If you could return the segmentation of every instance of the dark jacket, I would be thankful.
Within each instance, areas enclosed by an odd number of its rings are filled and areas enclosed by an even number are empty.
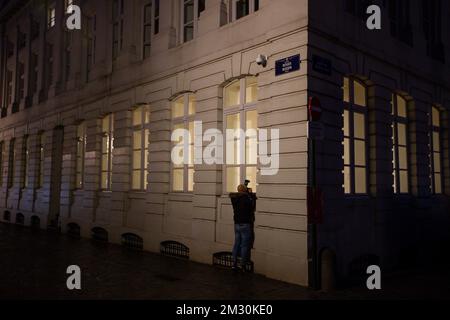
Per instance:
[[[231,193],[230,196],[233,207],[234,213],[234,220],[235,224],[253,224],[255,219],[254,215],[256,203],[256,198],[250,194],[246,193]]]

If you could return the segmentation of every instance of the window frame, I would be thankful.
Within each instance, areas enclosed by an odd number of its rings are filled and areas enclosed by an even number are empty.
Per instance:
[[[148,59],[151,53],[152,40],[152,37],[154,33],[153,25],[154,15],[154,11],[153,0],[150,0],[150,1],[144,4],[143,8],[142,29],[142,54],[143,60]],[[146,28],[148,28],[149,26],[150,32],[150,38],[147,42],[146,40]],[[150,8],[150,18],[148,22],[146,19],[146,12],[147,8]],[[146,48],[149,48],[148,56],[146,53]]]
[[[237,10],[238,8],[237,3],[243,0],[231,0],[231,20],[232,22],[237,21],[252,14],[260,10],[259,0],[248,0],[249,4],[248,13],[238,18],[237,15]],[[258,5],[255,4],[257,3]]]
[[[25,135],[23,138],[22,152],[22,156],[21,173],[23,176],[21,180],[21,189],[25,189],[29,187],[29,178],[28,174],[29,168],[29,136]]]
[[[111,113],[104,116],[101,120],[101,133],[102,141],[101,145],[100,170],[100,190],[103,192],[111,192],[112,190],[113,159],[114,141],[114,115],[115,114]],[[107,168],[103,168],[103,158],[105,155],[107,158]],[[106,139],[107,143],[107,149],[104,153],[103,147],[103,139]],[[106,187],[104,187],[103,180],[103,176],[104,172],[106,175]],[[105,131],[104,124],[106,118],[108,122],[108,127]]]
[[[10,141],[9,145],[8,166],[8,174],[7,185],[7,189],[10,189],[14,187],[15,179],[15,169],[16,151],[15,146],[16,140],[17,139],[13,138]]]
[[[130,189],[135,192],[146,192],[148,189],[149,159],[150,130],[150,110],[149,106],[140,106],[132,110],[132,130],[133,134],[132,136],[131,153],[132,157],[131,162],[131,185]],[[134,166],[134,159],[135,152],[139,152],[140,156],[140,168],[136,169]],[[139,148],[135,148],[134,141],[134,135],[137,131],[140,136],[141,144]],[[139,188],[134,188],[134,172],[139,172],[140,181],[139,182]],[[134,124],[134,114],[137,110],[140,111],[141,122],[138,124]],[[147,141],[147,145],[144,143]]]
[[[189,145],[188,152],[190,152],[190,148],[194,148],[195,134],[195,119],[197,110],[196,109],[197,102],[195,92],[187,92],[176,96],[171,102],[171,128],[173,133],[176,125],[183,124],[183,129],[189,131],[189,127],[191,123],[194,127],[194,135],[192,138],[192,143],[187,142]],[[173,161],[171,161],[170,189],[172,193],[182,193],[191,194],[194,192],[195,184],[195,154],[192,160],[193,163],[184,163],[182,167],[175,167]],[[174,190],[174,174],[175,170],[183,170],[183,190]],[[183,99],[184,106],[183,107],[183,116],[177,117],[173,117],[173,104],[177,102],[177,100]],[[191,115],[189,112],[190,97],[193,97],[194,101],[194,111]],[[189,189],[189,170],[193,170],[192,190]],[[172,147],[179,144],[171,140]],[[187,151],[183,148],[183,154]],[[186,146],[186,141],[184,140],[185,144]]]
[[[437,105],[432,105],[429,111],[429,149],[430,173],[431,183],[430,188],[432,195],[444,195],[445,186],[444,167],[443,168],[444,161],[443,148],[444,144],[443,143],[444,129],[442,125],[443,113],[441,109]],[[433,117],[433,112],[435,109],[438,113],[439,119],[439,126],[435,125]],[[434,149],[435,144],[434,135],[436,132],[438,135],[439,150],[437,153]],[[439,152],[439,161],[440,171],[436,171],[435,164],[435,155]],[[440,192],[437,192],[436,183],[436,175],[440,176],[441,183],[440,188]]]
[[[256,80],[256,85],[258,89],[257,76],[246,76],[233,81],[226,85],[223,90],[223,131],[225,134],[225,142],[228,143],[226,137],[227,127],[228,129],[227,117],[231,115],[239,114],[239,120],[240,124],[239,129],[243,129],[245,133],[247,130],[247,113],[251,111],[257,111],[257,119],[258,119],[257,105],[259,101],[257,96],[254,101],[247,103],[247,83],[248,79],[253,78]],[[256,179],[252,185],[254,184],[253,192],[257,192],[258,182],[258,162],[259,156],[258,151],[259,147],[257,146],[256,164],[247,164],[247,158],[246,149],[248,136],[244,136],[244,142],[240,140],[240,159],[242,163],[238,164],[228,164],[226,160],[227,158],[227,147],[225,143],[224,148],[224,163],[222,172],[223,190],[223,194],[226,194],[230,192],[235,192],[235,190],[231,191],[227,189],[228,182],[227,171],[228,168],[239,168],[239,180],[242,184],[247,177],[247,168],[252,167],[256,167]],[[239,81],[240,89],[239,95],[240,99],[239,104],[232,106],[225,106],[226,90],[235,83]],[[236,139],[235,137],[232,142],[235,143]],[[257,125],[256,131],[260,130]]]
[[[368,100],[369,99],[367,85],[358,78],[350,76],[344,76],[343,80],[348,79],[349,83],[349,92],[348,96],[349,100],[347,103],[345,100],[345,93],[343,99],[343,119],[344,123],[342,128],[343,132],[343,170],[342,172],[344,180],[343,188],[345,196],[365,196],[369,195],[370,189],[370,166],[369,139]],[[356,165],[355,154],[355,142],[356,140],[365,142],[365,166]],[[356,192],[356,180],[355,169],[358,168],[364,168],[366,177],[365,192]],[[355,138],[355,113],[362,114],[364,117],[364,131],[365,137],[363,140],[360,138]],[[354,83],[357,82],[365,89],[365,106],[362,106],[355,104],[355,88]],[[350,192],[345,191],[345,168],[350,167]],[[349,165],[345,164],[345,139],[349,139]],[[347,137],[344,130],[345,126],[345,111],[348,111],[349,123],[349,134]],[[343,86],[343,92],[344,90],[344,84]]]
[[[4,156],[5,148],[4,150],[5,145],[4,141],[0,141],[0,188],[3,188],[4,176],[3,178],[4,173],[3,168],[4,167],[3,164]]]
[[[112,5],[112,31],[111,29],[112,35],[112,57],[113,61],[119,57],[120,53],[123,48],[123,43],[124,21],[124,0],[113,0]],[[117,40],[115,37],[115,29],[117,25]],[[117,49],[116,45],[117,43]]]
[[[409,119],[409,110],[408,106],[410,102],[402,95],[397,93],[393,93],[391,102],[392,106],[392,121],[393,163],[393,190],[394,194],[399,195],[407,195],[411,193],[411,167],[410,154]],[[406,169],[400,169],[400,148],[406,148]],[[398,99],[403,99],[405,103],[406,111],[406,117],[399,116],[398,103]],[[405,145],[400,145],[399,140],[399,125],[401,124],[405,125]],[[406,171],[407,175],[407,192],[401,192],[402,189],[400,173]]]

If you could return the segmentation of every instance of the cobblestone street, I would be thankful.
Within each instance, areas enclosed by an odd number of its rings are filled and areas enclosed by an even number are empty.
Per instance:
[[[88,240],[76,240],[65,236],[27,229],[11,225],[0,224],[0,299],[265,299],[367,299],[450,298],[450,279],[447,266],[426,272],[411,272],[397,276],[391,275],[383,278],[383,290],[376,292],[370,292],[362,287],[337,291],[332,294],[327,294],[249,274],[234,274],[230,271],[192,262],[175,259],[145,252],[132,252],[115,245],[93,243]],[[66,289],[66,268],[70,265],[80,265],[82,272],[82,290],[74,293]]]

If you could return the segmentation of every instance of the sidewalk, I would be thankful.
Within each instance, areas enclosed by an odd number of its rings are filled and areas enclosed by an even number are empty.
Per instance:
[[[446,269],[431,273],[394,277],[383,282],[383,291],[370,292],[363,287],[326,294],[310,290],[302,287],[268,279],[262,276],[250,274],[235,274],[231,271],[192,262],[170,258],[151,253],[129,251],[117,245],[97,244],[85,239],[77,240],[61,235],[27,229],[12,225],[0,224],[0,299],[190,299],[259,299],[263,300],[346,299],[358,299],[441,298],[450,297],[450,276]],[[77,292],[66,289],[66,270],[69,265],[79,265],[82,272],[82,290]]]

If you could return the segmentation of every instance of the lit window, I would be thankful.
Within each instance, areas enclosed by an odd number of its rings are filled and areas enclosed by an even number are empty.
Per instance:
[[[56,4],[57,3],[53,2],[49,4],[47,11],[47,26],[49,29],[55,26],[56,22]]]
[[[394,94],[391,101],[393,121],[392,126],[393,133],[392,137],[393,141],[393,178],[394,182],[393,186],[395,194],[404,194],[409,193],[409,164],[408,157],[409,153],[408,146],[408,118],[407,101],[402,97],[396,94]]]
[[[433,194],[443,194],[443,180],[442,157],[442,139],[441,112],[437,107],[433,106],[431,112],[430,125],[431,123],[430,138],[430,164],[431,180],[432,184],[431,187]]]
[[[44,174],[45,154],[45,133],[40,133],[38,137],[38,150],[39,154],[38,163],[38,188],[43,188],[44,184]]]
[[[29,140],[28,136],[23,137],[22,156],[22,172],[21,172],[23,177],[22,182],[22,189],[26,188],[28,187],[29,179],[28,175],[29,163]]]
[[[86,130],[86,126],[85,121],[77,126],[77,136],[76,141],[77,145],[76,158],[76,174],[75,189],[84,189],[85,164],[85,160],[86,144],[87,139]]]
[[[344,148],[344,153],[343,157],[344,163],[344,168],[343,173],[344,179],[344,183],[343,187],[346,194],[367,194],[368,174],[367,168],[368,164],[367,131],[367,90],[361,83],[353,79],[344,77],[343,93],[344,107],[343,117],[344,124],[343,128],[344,138],[343,144]]]
[[[133,110],[132,114],[133,134],[133,149],[132,172],[132,189],[143,191],[147,190],[148,165],[149,139],[149,120],[150,115],[147,107],[143,106]]]
[[[184,152],[188,152],[188,159],[187,163],[178,165],[174,163],[172,165],[172,190],[175,192],[193,192],[194,186],[194,121],[196,109],[196,100],[194,95],[190,94],[185,94],[176,99],[172,104],[172,115],[173,131],[179,129],[183,129],[189,132],[189,136],[184,138],[187,145],[187,150],[183,148],[181,157],[185,156]],[[179,143],[179,141],[173,141],[174,146]]]
[[[114,141],[114,128],[113,124],[114,118],[111,113],[102,119],[102,146],[101,169],[101,190],[111,190],[112,182],[112,173]]]
[[[225,186],[226,192],[235,192],[238,185],[243,184],[246,179],[251,181],[249,186],[255,193],[257,186],[257,131],[258,127],[257,122],[258,114],[256,109],[257,95],[257,79],[254,77],[247,77],[233,82],[224,88],[224,109],[225,127],[228,132],[234,132],[234,135],[227,135],[226,147]]]

